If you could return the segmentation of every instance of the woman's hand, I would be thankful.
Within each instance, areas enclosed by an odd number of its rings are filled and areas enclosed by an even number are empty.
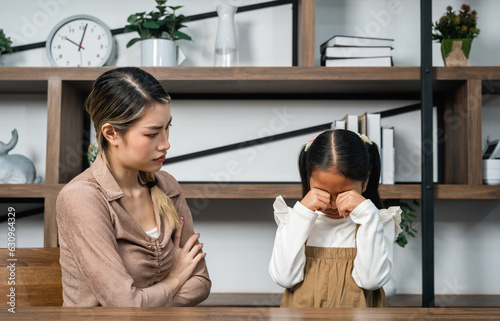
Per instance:
[[[336,206],[339,214],[345,218],[347,218],[350,213],[361,203],[366,200],[363,196],[354,190],[348,190],[350,191],[343,192],[338,194],[336,200]]]
[[[180,247],[180,243],[184,220],[181,218],[179,227],[175,233],[174,238],[174,247],[175,259],[171,270],[168,276],[160,282],[167,284],[172,292],[173,297],[179,289],[191,276],[196,266],[207,254],[200,252],[203,247],[203,243],[195,244],[195,242],[199,239],[200,235],[199,233],[193,234],[186,242],[182,248]]]
[[[315,188],[312,188],[300,202],[303,205],[312,211],[323,211],[331,207],[330,202],[331,197],[329,193],[323,190]]]

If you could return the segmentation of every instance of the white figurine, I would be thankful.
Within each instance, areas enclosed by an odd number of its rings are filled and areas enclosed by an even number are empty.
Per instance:
[[[8,152],[16,146],[18,139],[17,129],[12,130],[12,140],[7,145],[0,141],[0,184],[37,184],[41,183],[42,179],[40,176],[36,176],[36,170],[34,165],[31,160],[20,154],[8,155]]]

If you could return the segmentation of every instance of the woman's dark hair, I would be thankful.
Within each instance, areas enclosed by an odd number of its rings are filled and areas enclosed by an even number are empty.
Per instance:
[[[98,77],[94,83],[91,91],[85,102],[85,107],[95,125],[97,142],[105,154],[107,154],[107,141],[103,136],[101,132],[102,125],[109,122],[115,129],[118,133],[125,134],[146,112],[146,111],[156,103],[170,104],[170,98],[163,86],[152,75],[141,69],[136,67],[123,67],[110,70]]]
[[[378,191],[381,166],[380,156],[377,145],[366,143],[354,132],[347,130],[338,129],[326,131],[317,136],[306,152],[304,144],[301,150],[298,162],[302,185],[303,197],[310,191],[310,178],[313,170],[327,171],[333,168],[345,177],[358,181],[365,182],[368,177],[366,189],[362,194],[366,199],[370,199],[378,209],[383,207]]]
[[[90,93],[85,102],[85,107],[94,124],[97,142],[104,155],[104,159],[112,172],[112,166],[108,163],[109,157],[108,141],[104,136],[101,129],[104,124],[108,123],[112,125],[116,132],[123,135],[138,121],[145,115],[147,111],[158,103],[168,105],[170,101],[170,97],[162,85],[150,74],[140,68],[132,67],[123,67],[107,71],[97,78],[93,85]],[[150,189],[154,205],[158,208],[160,215],[167,217],[172,227],[176,229],[179,225],[179,218],[173,202],[156,184]],[[155,182],[155,175],[151,172],[139,171],[140,178],[147,183]]]

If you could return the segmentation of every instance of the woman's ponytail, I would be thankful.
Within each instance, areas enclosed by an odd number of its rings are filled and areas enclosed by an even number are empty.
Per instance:
[[[383,207],[378,191],[381,169],[381,161],[378,146],[372,142],[373,144],[365,143],[369,158],[369,170],[370,172],[366,189],[362,194],[366,199],[370,199],[377,208],[381,209]]]
[[[152,184],[155,185],[150,188],[153,204],[158,210],[160,215],[166,217],[171,225],[172,229],[177,229],[179,226],[179,218],[173,202],[156,184]],[[140,175],[141,179],[147,183],[154,182],[156,178],[152,172],[148,172],[140,171]]]

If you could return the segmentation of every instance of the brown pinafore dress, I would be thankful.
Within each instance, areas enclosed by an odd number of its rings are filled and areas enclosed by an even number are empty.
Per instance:
[[[282,297],[281,303],[280,307],[292,307],[296,308],[317,307],[328,307],[332,308],[341,307],[346,308],[369,307],[387,307],[386,298],[383,288],[372,291],[365,290],[359,287],[355,282],[352,276],[354,261],[357,251],[356,247],[350,248],[330,248],[306,246],[305,252],[306,258],[306,262],[303,281],[292,288],[286,289]],[[356,235],[359,226],[356,227]]]

